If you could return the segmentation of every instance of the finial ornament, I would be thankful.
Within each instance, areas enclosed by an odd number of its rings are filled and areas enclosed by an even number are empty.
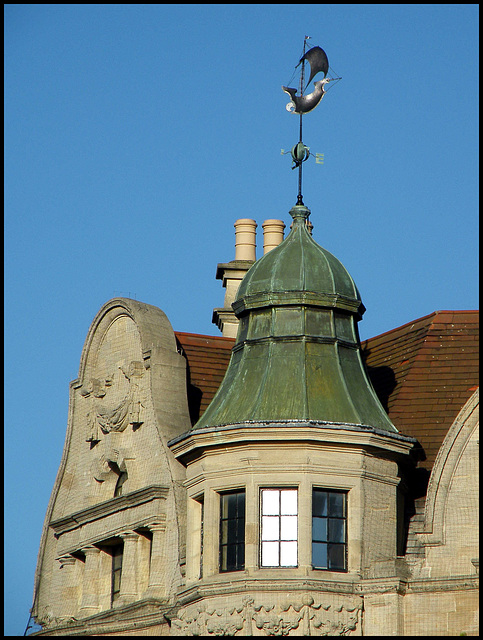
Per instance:
[[[297,205],[304,205],[301,191],[302,185],[302,163],[306,161],[310,155],[309,147],[305,146],[302,140],[303,115],[315,109],[321,101],[327,91],[326,87],[329,82],[342,78],[328,76],[329,70],[329,64],[327,55],[321,47],[315,46],[306,51],[306,46],[309,36],[305,36],[304,41],[303,54],[295,68],[296,70],[301,64],[301,73],[299,89],[299,95],[297,95],[297,89],[282,85],[282,90],[292,98],[286,106],[287,111],[300,115],[299,136],[299,142],[292,147],[291,153],[293,162],[292,169],[299,168],[299,185],[297,201]],[[318,73],[323,73],[323,79],[314,81],[314,88],[312,92],[304,96],[304,92]],[[310,64],[310,75],[306,86],[304,81],[305,61]],[[320,160],[322,154],[316,154],[316,163],[323,164]]]

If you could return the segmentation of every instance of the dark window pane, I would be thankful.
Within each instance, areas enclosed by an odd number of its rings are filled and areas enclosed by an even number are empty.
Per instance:
[[[223,496],[224,510],[222,517],[227,518],[232,518],[236,517],[236,509],[237,501],[236,494],[229,494]]]
[[[313,490],[313,515],[322,516],[327,516],[327,492],[323,491]]]
[[[117,596],[116,595],[120,590],[120,586],[121,574],[120,570],[116,571],[113,575],[113,596]]]
[[[228,505],[228,517],[231,518],[236,518],[238,514],[238,498],[237,494],[232,494],[234,495],[229,496]]]
[[[237,557],[236,550],[236,546],[234,545],[228,545],[227,550],[227,570],[233,570],[237,567],[237,563],[236,561]]]
[[[221,523],[221,544],[227,544],[228,542],[228,522],[230,521],[224,520]]]
[[[244,544],[240,544],[236,546],[237,550],[237,565],[240,569],[244,569],[245,561],[245,548]]]
[[[221,503],[220,510],[221,514],[220,527],[220,571],[232,571],[244,569],[244,547],[245,525],[245,495],[243,491],[238,493],[227,494],[221,495]]]
[[[220,569],[226,571],[227,569],[227,546],[222,546],[220,552]]]
[[[244,542],[245,526],[245,522],[244,518],[238,518],[236,522],[236,541],[239,542]]]
[[[227,521],[228,531],[228,535],[227,542],[230,543],[234,543],[236,540],[236,520],[231,519]]]
[[[312,537],[314,541],[327,541],[327,518],[322,518],[314,517],[313,520]]]
[[[336,570],[345,570],[345,545],[339,544],[329,544],[328,547],[329,569]]]
[[[345,494],[339,493],[329,493],[329,515],[335,517],[345,517],[344,508],[344,504]]]
[[[237,496],[237,502],[238,514],[239,516],[243,514],[244,516],[245,508],[245,494],[244,492],[242,493],[238,493]]]
[[[312,563],[314,567],[321,568],[327,568],[327,544],[321,543],[313,542],[312,547]]]
[[[345,521],[341,519],[329,519],[329,525],[328,529],[329,541],[332,542],[345,543]]]
[[[121,576],[123,555],[123,544],[112,547],[111,551],[112,555],[111,589],[111,604],[118,599],[120,591]]]

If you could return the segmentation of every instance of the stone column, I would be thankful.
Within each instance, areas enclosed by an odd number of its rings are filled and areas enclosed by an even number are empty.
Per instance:
[[[75,572],[76,558],[71,555],[67,555],[56,559],[60,562],[59,586],[58,590],[57,615],[55,616],[61,618],[74,616],[77,612],[78,605],[76,596],[77,594],[77,587],[75,579]]]
[[[265,221],[262,225],[264,236],[264,240],[263,249],[265,254],[277,246],[283,241],[285,224],[282,220],[270,219]]]
[[[135,531],[126,531],[120,535],[124,542],[120,590],[118,603],[122,605],[135,601],[138,597],[137,584],[137,566],[136,549],[139,536]]]
[[[219,496],[215,491],[209,490],[205,492],[204,509],[203,536],[203,549],[202,553],[203,577],[206,578],[219,573],[219,553],[218,549],[219,541],[219,523],[220,511]]]
[[[83,587],[80,614],[84,617],[92,615],[99,612],[99,563],[100,549],[94,546],[89,546],[81,550],[85,555],[85,561],[83,581]]]
[[[256,229],[257,225],[254,219],[239,219],[234,223],[235,229],[235,260],[245,260],[256,261]]]
[[[166,594],[166,567],[167,563],[165,547],[165,533],[166,527],[164,523],[149,524],[149,528],[152,533],[151,554],[150,568],[148,589],[146,595],[156,597],[164,597]]]
[[[303,478],[299,486],[298,499],[298,561],[299,567],[303,567],[306,572],[312,569],[312,484],[308,479]]]

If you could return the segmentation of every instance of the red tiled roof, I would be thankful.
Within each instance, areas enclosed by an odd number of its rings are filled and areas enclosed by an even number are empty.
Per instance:
[[[438,450],[448,430],[462,407],[478,386],[479,311],[437,311],[433,313],[361,343],[363,357],[374,388],[394,424],[402,434],[415,437],[423,447],[427,459],[419,464],[430,470]],[[174,332],[188,364],[188,396],[192,423],[196,422],[211,401],[224,376],[235,339]]]
[[[196,423],[211,401],[223,378],[231,356],[231,350],[235,342],[234,338],[217,337],[179,332],[175,332],[178,344],[187,360],[188,399],[192,424]]]
[[[479,311],[436,311],[436,312],[361,343],[362,351],[368,372],[377,393],[392,421],[401,433],[417,438],[425,451],[426,459],[419,465],[431,470],[438,450],[449,428],[464,404],[479,385]]]

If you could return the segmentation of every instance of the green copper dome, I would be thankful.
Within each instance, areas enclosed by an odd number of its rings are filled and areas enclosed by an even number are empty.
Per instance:
[[[331,306],[346,303],[349,309],[358,311],[361,316],[364,311],[360,295],[352,278],[340,261],[314,241],[307,228],[306,221],[310,212],[305,206],[295,206],[291,211],[294,221],[293,229],[284,242],[257,261],[249,271],[239,287],[235,309],[241,309],[241,305],[249,306],[253,304],[257,306],[265,299],[286,299],[291,294],[298,298],[302,294],[309,294],[310,299]]]
[[[290,212],[294,220],[291,232],[281,244],[262,257],[250,268],[240,286],[233,308],[239,320],[238,334],[226,374],[214,398],[194,429],[246,423],[275,423],[311,422],[367,426],[386,431],[397,432],[380,403],[366,374],[361,357],[357,323],[365,310],[355,283],[341,262],[312,239],[306,223],[310,212],[304,205],[297,205]]]

